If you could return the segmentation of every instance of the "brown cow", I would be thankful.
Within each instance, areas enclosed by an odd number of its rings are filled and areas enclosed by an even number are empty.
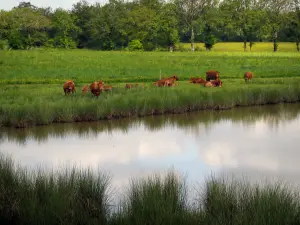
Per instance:
[[[204,86],[205,87],[215,87],[215,86],[211,81],[207,81],[203,84]]]
[[[75,88],[75,84],[72,80],[68,80],[64,83],[63,88],[65,95],[68,93],[68,94],[70,93],[74,94],[72,93],[76,92]]]
[[[180,79],[176,76],[178,75],[174,75],[168,78],[164,78],[159,80],[155,82],[154,81],[154,85],[158,87],[165,86],[172,86],[175,80],[179,80]]]
[[[249,72],[245,72],[244,76],[245,82],[250,81],[248,80],[252,80],[253,75],[252,72],[248,71]]]
[[[220,72],[215,70],[210,70],[206,72],[206,81],[215,80],[219,79],[220,75]]]
[[[223,82],[221,80],[217,79],[218,80],[212,80],[210,81],[215,87],[219,86],[217,87],[222,87]]]
[[[203,84],[207,81],[203,80],[205,79],[199,78],[195,80],[194,79],[193,83],[198,84]]]
[[[219,80],[215,80],[207,81],[204,83],[204,87],[222,87],[222,83],[224,83],[222,81],[218,79]]]
[[[189,79],[189,83],[194,83],[195,80],[200,79],[196,77],[192,77]]]
[[[98,97],[102,92],[103,90],[103,83],[102,81],[98,82],[100,81],[96,82],[97,81],[93,82],[90,86],[90,89],[93,95]]]
[[[84,85],[82,89],[82,95],[84,95],[88,92],[89,88],[89,86],[88,85]]]
[[[126,84],[125,87],[127,89],[131,89],[133,86],[133,84]]]
[[[157,81],[153,83],[154,86],[159,87],[165,86],[165,81]]]
[[[110,85],[103,86],[105,85],[102,86],[104,91],[112,91],[112,86]]]

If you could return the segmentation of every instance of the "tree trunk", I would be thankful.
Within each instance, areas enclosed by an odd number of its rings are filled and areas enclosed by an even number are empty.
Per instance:
[[[173,45],[169,45],[169,51],[172,52],[173,52]]]
[[[277,52],[278,47],[277,40],[277,31],[274,31],[273,47],[274,52]]]
[[[247,50],[247,42],[248,41],[244,40],[244,52],[248,51]]]
[[[249,43],[250,52],[252,49],[252,47],[254,43],[255,42],[251,41]]]
[[[297,49],[298,53],[300,50],[299,45],[300,43],[298,39],[296,42]]]
[[[192,26],[191,33],[191,50],[193,53],[195,49],[194,48],[194,31]]]

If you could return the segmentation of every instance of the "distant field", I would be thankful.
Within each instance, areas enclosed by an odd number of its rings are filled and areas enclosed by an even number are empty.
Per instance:
[[[181,80],[186,80],[192,76],[199,76],[204,77],[206,71],[210,69],[215,69],[221,72],[222,79],[231,78],[237,78],[241,79],[245,71],[252,71],[257,78],[273,77],[291,77],[300,76],[300,53],[294,52],[279,52],[275,53],[269,52],[254,53],[250,52],[173,52],[122,52],[116,51],[110,52],[83,50],[32,50],[30,51],[2,51],[0,55],[0,83],[5,84],[20,84],[24,83],[29,84],[33,83],[38,84],[61,84],[68,79],[72,79],[77,83],[90,83],[95,80],[103,79],[107,83],[134,82],[153,82],[160,78],[160,73],[164,76],[169,76],[173,74],[177,74]]]
[[[215,44],[211,51],[216,52],[244,52],[244,44],[241,42],[223,42]],[[251,52],[273,52],[273,43],[271,42],[256,42],[252,47]],[[278,52],[297,52],[296,45],[296,43],[292,42],[279,42],[278,45]],[[195,43],[195,47],[201,48],[200,49],[200,51],[205,51],[205,48],[203,43]],[[190,43],[181,43],[184,47],[185,49],[189,50],[191,45]],[[249,51],[250,53],[249,43],[247,43],[247,51]]]

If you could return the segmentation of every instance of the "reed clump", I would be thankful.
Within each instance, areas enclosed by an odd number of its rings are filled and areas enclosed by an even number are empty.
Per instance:
[[[56,173],[38,170],[34,173],[24,168],[16,166],[10,158],[1,155],[0,160],[0,224],[109,224],[113,225],[152,224],[156,225],[173,224],[226,224],[230,225],[251,224],[264,224],[268,225],[279,224],[291,225],[300,223],[300,201],[299,194],[295,189],[281,183],[265,184],[254,184],[244,180],[230,180],[223,177],[210,176],[203,184],[204,189],[199,187],[197,196],[193,196],[194,204],[190,204],[192,200],[187,197],[190,190],[187,186],[185,180],[172,170],[163,176],[158,174],[142,179],[133,179],[127,190],[123,193],[124,197],[115,205],[110,205],[110,199],[117,193],[108,191],[110,186],[110,179],[108,175],[102,172],[96,173],[90,170],[84,170],[77,167]]]
[[[93,224],[107,224],[107,216],[109,213],[109,200],[106,192],[109,184],[109,176],[100,172],[96,174],[89,170],[82,170],[76,167],[55,173],[53,172],[48,173],[44,172],[40,169],[34,173],[30,172],[23,168],[16,167],[13,161],[9,158],[1,155],[0,160],[0,223],[3,224]]]

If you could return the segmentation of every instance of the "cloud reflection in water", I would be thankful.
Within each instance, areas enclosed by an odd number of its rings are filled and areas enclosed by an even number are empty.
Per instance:
[[[75,163],[83,167],[101,168],[113,175],[113,185],[119,186],[127,183],[130,177],[146,176],[154,172],[165,171],[173,166],[177,170],[188,175],[189,181],[201,181],[212,171],[218,173],[226,171],[237,175],[242,171],[248,172],[254,177],[259,177],[259,174],[281,175],[294,177],[300,170],[299,160],[300,154],[299,148],[300,140],[300,108],[299,104],[271,106],[255,108],[243,108],[220,112],[203,112],[181,115],[144,118],[139,120],[124,120],[95,123],[65,124],[33,128],[21,130],[9,129],[2,129],[1,136],[0,151],[12,155],[15,160],[23,165],[34,167],[38,165],[58,167],[63,164],[71,165]]]

